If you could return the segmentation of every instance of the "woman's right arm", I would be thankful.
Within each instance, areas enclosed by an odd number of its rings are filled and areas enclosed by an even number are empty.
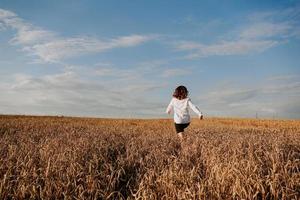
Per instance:
[[[167,108],[166,111],[167,114],[170,114],[173,108],[173,99],[172,99]]]

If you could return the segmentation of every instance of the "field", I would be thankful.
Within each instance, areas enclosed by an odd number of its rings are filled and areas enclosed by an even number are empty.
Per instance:
[[[217,118],[211,118],[200,121],[194,118],[186,133],[186,139],[181,143],[174,132],[173,121],[168,119],[154,120],[96,119],[88,118],[11,116],[0,116],[0,199],[141,199],[300,199],[300,121],[286,120],[227,119]]]

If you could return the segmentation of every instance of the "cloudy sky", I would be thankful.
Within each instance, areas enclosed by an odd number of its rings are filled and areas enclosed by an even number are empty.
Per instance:
[[[262,118],[300,118],[300,1],[288,0],[267,1],[255,0],[218,1],[214,0],[200,1],[159,0],[155,1],[138,0],[122,1],[113,0],[105,1],[87,0],[83,1],[35,0],[22,1],[10,0],[0,0],[0,114],[61,115],[103,117],[129,117],[140,118],[167,117],[165,111],[175,87],[182,84],[187,86],[192,100],[206,116],[255,117],[256,113]]]

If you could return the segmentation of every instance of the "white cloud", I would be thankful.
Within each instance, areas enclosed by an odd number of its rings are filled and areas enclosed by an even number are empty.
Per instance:
[[[33,44],[50,40],[55,38],[55,33],[53,33],[49,31],[41,30],[43,29],[30,30],[30,27],[26,27],[26,28],[19,29],[16,35],[11,41],[12,44],[17,44],[26,45]]]
[[[12,17],[15,17],[16,15],[16,14],[10,11],[6,10],[0,8],[0,20]]]
[[[165,106],[161,98],[157,93],[161,93],[161,90],[167,86],[167,81],[162,80],[160,76],[164,68],[165,61],[153,61],[138,64],[130,68],[124,67],[120,68],[110,63],[99,63],[89,66],[67,66],[63,72],[39,76],[35,76],[27,74],[16,74],[9,80],[0,80],[1,91],[0,96],[0,113],[21,114],[63,115],[84,116],[115,117],[154,117],[163,116]]]
[[[190,59],[204,57],[212,56],[227,55],[241,55],[258,52],[262,52],[276,45],[280,42],[269,40],[252,41],[248,40],[237,40],[235,41],[222,41],[219,43],[209,45],[205,45],[200,43],[185,42],[181,42],[177,44],[176,49],[182,51],[187,51],[191,52],[185,57]]]
[[[93,53],[97,53],[109,50],[115,48],[123,48],[136,46],[153,39],[157,38],[157,35],[140,35],[132,34],[134,35],[123,36],[111,39],[101,40],[96,38],[88,37],[72,37],[66,38],[60,37],[57,33],[37,27],[31,24],[26,22],[21,18],[11,11],[0,9],[0,23],[4,24],[5,26],[16,30],[16,35],[10,40],[11,44],[17,45],[21,45],[23,51],[37,58],[39,62],[61,62],[63,59],[78,56],[85,54]]]
[[[232,32],[236,34],[229,39],[214,42],[210,44],[205,44],[201,42],[191,41],[181,41],[175,43],[175,50],[185,52],[188,54],[184,58],[192,59],[211,56],[242,55],[263,52],[271,48],[289,41],[289,39],[300,36],[300,25],[299,20],[300,12],[300,8],[294,8],[292,9],[286,9],[281,11],[265,12],[252,14],[244,24],[239,26]]]
[[[146,36],[142,35],[129,35],[131,36],[126,36],[115,38],[117,39],[113,39],[108,43],[110,47],[110,48],[125,47],[135,46],[150,40],[153,39],[157,38],[157,35],[150,35]]]
[[[96,64],[94,68],[96,68],[91,73],[97,76],[104,77],[116,77],[123,80],[135,79],[144,76],[148,76],[162,78],[160,77],[167,78],[168,78],[176,76],[181,76],[186,75],[191,73],[191,68],[187,67],[179,68],[170,68],[170,64],[168,61],[162,60],[154,60],[152,61],[139,63],[129,68],[120,69],[122,68],[117,68],[113,65],[108,63],[102,63]]]
[[[255,39],[262,38],[269,38],[274,37],[278,39],[291,38],[296,36],[299,32],[299,28],[300,24],[299,20],[300,16],[300,9],[299,5],[294,7],[288,8],[281,10],[277,10],[262,12],[257,12],[252,14],[248,17],[249,21],[249,25],[244,27],[241,32],[240,36],[243,38]]]
[[[215,99],[216,102],[225,103],[234,102],[238,102],[246,100],[248,100],[257,96],[258,94],[258,90],[256,89],[238,89],[230,88],[228,89],[223,89],[219,91],[215,91],[210,93],[209,96],[209,98]]]
[[[281,81],[282,82],[278,84],[274,84],[268,85],[262,88],[262,92],[266,94],[280,94],[284,95],[288,94],[291,95],[295,95],[300,96],[300,81],[283,82]]]
[[[23,49],[24,51],[36,56],[42,60],[48,62],[58,62],[66,58],[92,53],[97,53],[105,51],[110,49],[135,46],[142,43],[147,41],[153,38],[153,36],[130,35],[130,36],[120,37],[115,39],[104,41],[95,38],[85,37],[60,39],[56,39],[48,42],[37,44],[30,46],[25,46]]]
[[[275,20],[279,21],[288,20],[297,20],[300,16],[300,6],[298,5],[294,5],[296,6],[286,8],[284,9],[271,10],[255,12],[249,15],[248,17],[249,21],[253,22],[269,20]]]
[[[292,77],[292,75],[286,75],[285,79],[275,79],[269,78],[263,83],[249,87],[234,86],[226,85],[226,87],[220,87],[208,93],[204,94],[197,99],[201,108],[205,111],[209,111],[209,114],[214,115],[240,116],[249,117],[255,117],[256,112],[261,117],[275,117],[273,116],[284,118],[300,118],[300,102],[295,100],[300,99],[300,82],[293,78],[287,78],[288,76]],[[295,110],[292,109],[293,106]]]
[[[280,23],[270,22],[257,22],[259,23],[255,23],[247,27],[243,30],[242,31],[240,35],[242,38],[249,39],[268,38],[275,36],[284,38],[290,36],[291,31],[294,28],[292,24],[287,22]]]
[[[0,31],[6,30],[6,28],[4,24],[0,22]]]
[[[280,96],[287,95],[287,96],[294,95],[300,95],[300,83],[299,81],[291,80],[283,81],[273,80],[267,79],[269,80],[265,83],[261,85],[255,87],[245,88],[233,87],[227,86],[226,88],[222,87],[218,89],[207,94],[204,98],[210,99],[213,100],[208,102],[221,103],[227,103],[225,104],[234,103],[238,103],[249,100],[254,99],[258,97],[265,96],[269,96],[276,95]]]
[[[186,75],[191,73],[191,72],[187,70],[189,69],[184,68],[186,69],[180,68],[175,68],[171,69],[167,69],[162,72],[162,77],[166,77],[167,78],[177,76],[181,76]]]
[[[55,33],[50,31],[44,30],[42,28],[36,27],[31,24],[26,22],[22,19],[20,18],[14,13],[10,11],[2,9],[0,9],[0,21],[3,25],[4,26],[16,30],[16,35],[12,38],[11,43],[13,44],[17,44],[24,45],[33,44],[52,39],[57,35]]]
[[[103,68],[99,69],[96,69],[94,72],[95,75],[100,76],[106,76],[104,77],[111,76],[120,76],[120,75],[119,71],[114,70],[116,69],[110,68]]]
[[[189,50],[195,50],[200,49],[205,47],[205,45],[202,45],[204,44],[188,41],[180,41],[182,42],[177,42],[175,48],[176,46],[176,50],[188,51]]]
[[[107,82],[97,79],[93,80],[88,77],[82,77],[82,75],[74,71],[66,71],[61,73],[36,77],[25,74],[15,74],[13,82],[1,82],[0,105],[0,113],[31,114],[51,114],[62,115],[116,117],[143,116],[149,115],[156,116],[162,113],[163,104],[156,100],[147,101],[151,93],[161,89],[165,86],[163,83],[155,83],[154,81],[140,80],[132,80],[129,82],[116,78]]]
[[[272,76],[267,79],[270,81],[287,81],[292,80],[290,81],[295,80],[300,80],[300,75],[294,74],[290,75],[292,74],[285,74],[287,75],[282,75]]]

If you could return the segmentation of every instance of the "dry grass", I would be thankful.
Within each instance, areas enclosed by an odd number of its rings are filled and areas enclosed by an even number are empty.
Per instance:
[[[76,118],[0,116],[0,199],[60,199],[64,198],[69,199],[300,199],[300,121],[285,121],[234,119],[207,119],[202,121],[194,120],[188,129],[186,141],[181,145],[175,135],[172,120],[119,120]]]

